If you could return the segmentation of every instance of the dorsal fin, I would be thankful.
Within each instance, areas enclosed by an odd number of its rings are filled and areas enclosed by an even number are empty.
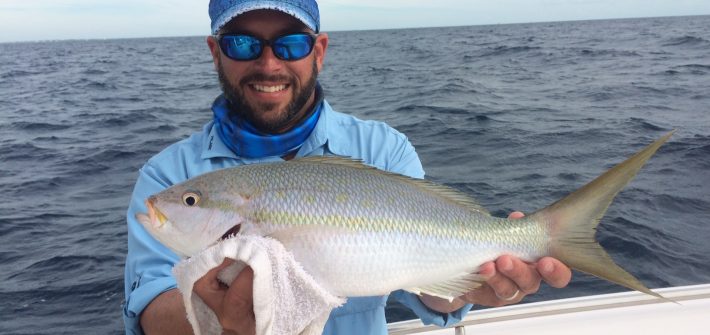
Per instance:
[[[296,163],[305,163],[328,164],[344,166],[352,168],[366,170],[375,173],[380,173],[409,184],[426,191],[434,193],[447,200],[464,207],[481,213],[487,215],[491,215],[486,209],[477,203],[474,199],[462,192],[447,186],[438,184],[422,179],[417,179],[402,175],[378,169],[374,167],[365,164],[362,160],[339,156],[311,156],[294,159],[287,162]]]

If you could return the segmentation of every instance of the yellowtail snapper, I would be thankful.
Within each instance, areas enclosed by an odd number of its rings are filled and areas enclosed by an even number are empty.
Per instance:
[[[146,200],[147,212],[136,217],[155,238],[181,256],[188,257],[218,242],[227,235],[234,233],[267,236],[280,241],[321,285],[337,296],[366,296],[381,295],[400,289],[452,299],[481,285],[482,278],[476,274],[480,265],[507,253],[527,261],[535,261],[544,256],[553,256],[573,268],[638,291],[662,298],[616,264],[595,239],[596,227],[615,196],[636,174],[643,165],[672,134],[671,132],[568,196],[539,211],[517,220],[494,217],[465,194],[448,187],[379,170],[350,159],[331,157],[310,157],[275,163],[241,166],[219,170],[195,177],[152,196]]]

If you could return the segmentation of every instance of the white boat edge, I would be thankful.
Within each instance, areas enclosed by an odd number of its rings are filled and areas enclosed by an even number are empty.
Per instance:
[[[515,332],[550,335],[557,334],[616,334],[641,333],[645,335],[654,334],[707,334],[710,330],[710,284],[655,289],[654,291],[678,303],[669,302],[636,291],[580,297],[521,304],[489,309],[472,311],[457,325],[447,328],[423,325],[418,319],[387,324],[389,334],[459,335],[464,334],[511,334]]]

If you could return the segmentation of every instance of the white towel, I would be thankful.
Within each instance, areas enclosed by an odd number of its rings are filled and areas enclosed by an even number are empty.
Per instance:
[[[188,319],[196,335],[222,334],[222,329],[214,313],[192,290],[194,283],[210,270],[221,264],[226,257],[238,261],[225,269],[217,276],[225,283],[231,283],[247,263],[254,271],[253,296],[257,335],[277,334],[321,334],[332,309],[343,304],[345,300],[331,294],[324,289],[309,275],[302,268],[280,242],[270,238],[248,235],[237,235],[209,248],[197,255],[179,262],[172,271],[177,280],[177,286],[182,293]]]

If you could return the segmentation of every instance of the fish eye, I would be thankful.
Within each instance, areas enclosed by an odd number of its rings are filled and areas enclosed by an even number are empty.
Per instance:
[[[201,196],[198,192],[188,192],[182,195],[183,204],[187,206],[192,207],[198,204],[200,200]]]

